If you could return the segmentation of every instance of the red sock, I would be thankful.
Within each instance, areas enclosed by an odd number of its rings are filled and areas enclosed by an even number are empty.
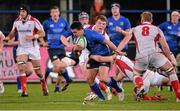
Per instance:
[[[27,91],[27,83],[26,82],[27,80],[26,76],[20,76],[20,80],[22,87],[22,91],[25,92]]]
[[[140,88],[143,84],[143,82],[142,77],[138,76],[135,76],[134,79],[135,84],[137,88]]]
[[[100,84],[98,84],[101,89],[101,90],[105,91],[107,87],[101,82],[98,83]]]
[[[177,98],[180,99],[180,85],[178,80],[173,80],[175,81],[171,81],[171,84]]]
[[[45,79],[42,79],[41,81],[41,85],[43,90],[47,90],[47,87]]]

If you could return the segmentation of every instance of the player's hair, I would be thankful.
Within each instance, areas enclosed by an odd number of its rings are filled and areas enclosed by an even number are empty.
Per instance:
[[[143,20],[148,22],[152,21],[153,15],[151,12],[147,11],[143,12],[141,15],[141,20],[143,17]]]
[[[111,4],[111,8],[114,7],[118,7],[120,10],[120,6],[121,7],[119,3],[115,2]]]
[[[87,13],[83,11],[84,12],[79,13],[78,17],[80,22],[80,19],[84,18],[88,18],[89,20],[89,16],[88,13]]]
[[[99,15],[98,17],[97,15],[96,21],[100,20],[106,22],[107,23],[108,22],[107,17],[103,15]]]
[[[25,10],[27,12],[27,16],[30,12],[30,9],[28,5],[23,4],[21,5],[19,10]]]
[[[83,29],[83,28],[82,24],[78,21],[75,21],[71,24],[71,28],[72,30],[75,29],[79,30]]]
[[[180,15],[180,11],[177,9],[174,10],[170,13],[172,14],[174,12],[178,12]]]
[[[54,9],[58,9],[60,11],[59,7],[55,5],[53,6],[51,6],[50,10]]]

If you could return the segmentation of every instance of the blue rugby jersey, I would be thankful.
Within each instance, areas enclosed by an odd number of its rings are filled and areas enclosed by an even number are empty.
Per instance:
[[[180,22],[179,22],[175,25],[170,21],[166,21],[168,22],[165,22],[159,25],[160,28],[163,32],[165,36],[167,42],[169,46],[171,51],[173,52],[177,52],[178,50],[178,43],[180,39],[179,35],[178,37],[178,32],[180,32]]]
[[[131,25],[129,19],[124,17],[125,16],[119,16],[121,17],[117,20],[114,19],[112,15],[111,17],[108,18],[108,26],[107,30],[111,41],[117,46],[118,46],[121,41],[124,37],[123,34],[120,33],[116,31],[116,27],[119,26],[117,27],[121,27],[122,30],[130,29],[131,27]],[[127,46],[126,45],[125,49],[129,48]]]
[[[44,21],[43,24],[44,30],[45,30],[48,43],[49,47],[52,48],[64,48],[64,44],[60,41],[61,34],[62,35],[65,33],[71,33],[71,29],[70,29],[69,25],[66,20],[61,17],[60,17],[58,21],[56,22],[51,19],[53,18],[50,18]]]

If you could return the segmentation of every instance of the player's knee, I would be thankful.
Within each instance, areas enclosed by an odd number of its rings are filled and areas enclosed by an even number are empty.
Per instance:
[[[18,68],[20,72],[25,71],[26,67],[26,62],[22,61],[18,61],[17,64],[18,64]]]

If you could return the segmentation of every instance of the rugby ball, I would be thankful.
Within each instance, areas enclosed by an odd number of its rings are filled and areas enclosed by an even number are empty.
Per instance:
[[[78,45],[83,48],[83,49],[87,47],[87,41],[85,37],[84,36],[81,36],[77,37],[77,38],[75,42],[76,45]]]

